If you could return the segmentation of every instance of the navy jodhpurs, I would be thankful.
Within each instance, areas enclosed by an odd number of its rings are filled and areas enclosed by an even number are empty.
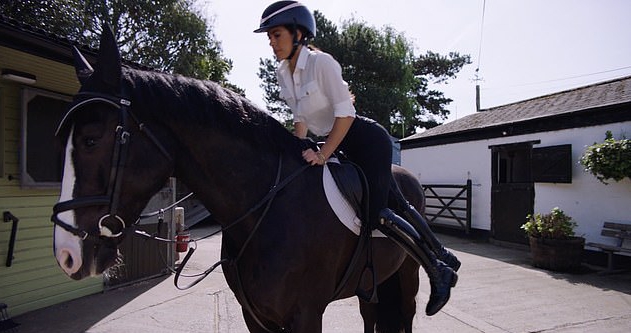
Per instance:
[[[368,182],[369,196],[369,223],[374,227],[378,224],[380,212],[382,209],[387,207],[389,191],[391,183],[392,143],[389,134],[386,129],[372,119],[357,116],[347,134],[338,149],[342,151],[350,160],[360,166],[364,173]]]

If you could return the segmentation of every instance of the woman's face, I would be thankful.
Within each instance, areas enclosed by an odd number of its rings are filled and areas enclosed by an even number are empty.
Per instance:
[[[270,46],[271,46],[276,57],[278,61],[288,58],[291,53],[293,46],[293,37],[291,33],[288,29],[283,26],[278,26],[270,29],[267,33],[269,41]]]

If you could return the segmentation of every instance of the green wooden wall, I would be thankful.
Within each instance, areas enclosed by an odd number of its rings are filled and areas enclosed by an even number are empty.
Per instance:
[[[12,223],[0,222],[0,302],[8,304],[10,316],[16,316],[23,313],[83,296],[103,291],[103,282],[101,277],[75,281],[67,277],[58,266],[54,257],[52,247],[53,224],[49,221],[52,209],[58,198],[59,189],[29,189],[20,187],[21,101],[22,84],[0,79],[0,211],[9,211],[20,219],[12,266],[5,267]],[[62,94],[73,95],[79,87],[73,67],[0,46],[0,68],[21,71],[36,75],[37,81],[32,87]]]

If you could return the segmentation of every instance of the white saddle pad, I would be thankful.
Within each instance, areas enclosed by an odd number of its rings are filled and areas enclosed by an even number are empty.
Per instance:
[[[330,206],[337,216],[340,221],[351,231],[357,235],[359,235],[362,221],[355,215],[357,214],[338,188],[326,163],[323,169],[323,184],[325,193]],[[387,237],[378,230],[374,230],[372,233],[372,237]],[[327,161],[327,163],[339,163],[339,160],[332,158]]]

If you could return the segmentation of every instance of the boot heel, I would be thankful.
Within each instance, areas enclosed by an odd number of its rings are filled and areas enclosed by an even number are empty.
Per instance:
[[[451,286],[452,288],[455,287],[458,281],[458,276],[456,272],[454,271],[451,283]]]
[[[461,266],[461,263],[454,254],[444,248],[442,248],[438,253],[437,257],[451,268],[456,272],[458,271]]]

